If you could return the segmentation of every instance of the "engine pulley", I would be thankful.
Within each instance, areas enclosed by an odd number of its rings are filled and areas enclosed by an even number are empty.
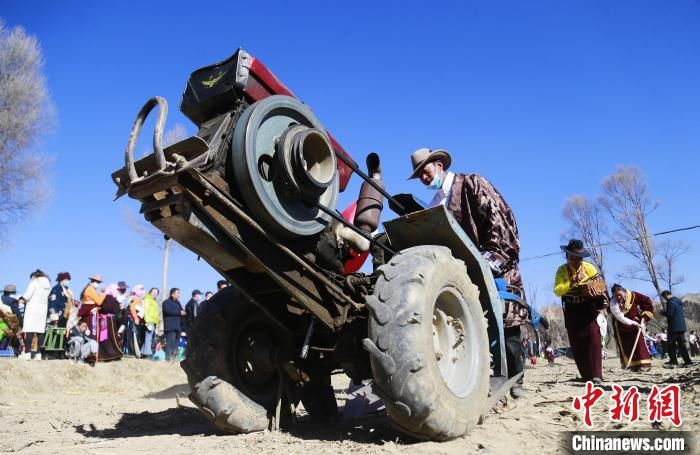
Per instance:
[[[315,206],[316,202],[332,209],[336,207],[339,187],[336,157],[324,128],[314,114],[297,99],[282,95],[274,95],[257,102],[247,108],[241,116],[235,128],[232,141],[231,161],[235,183],[249,209],[262,225],[283,236],[306,236],[318,233],[328,225],[330,217]]]

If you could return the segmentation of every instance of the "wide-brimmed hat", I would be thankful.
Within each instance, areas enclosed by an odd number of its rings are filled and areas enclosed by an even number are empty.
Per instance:
[[[94,274],[89,277],[89,280],[99,282],[97,283],[102,283],[103,280],[101,275],[99,274]]]
[[[589,257],[590,253],[584,248],[583,241],[578,239],[571,239],[567,245],[561,245],[560,247],[564,252],[573,256],[584,258],[585,257]]]
[[[431,162],[439,160],[443,162],[443,169],[446,170],[451,166],[451,157],[448,151],[441,149],[432,150],[427,148],[421,148],[411,154],[411,163],[413,170],[412,174],[410,175],[408,179],[412,179],[417,178],[425,165]]]
[[[3,292],[6,293],[12,294],[16,293],[16,285],[12,284],[8,284],[4,286]]]

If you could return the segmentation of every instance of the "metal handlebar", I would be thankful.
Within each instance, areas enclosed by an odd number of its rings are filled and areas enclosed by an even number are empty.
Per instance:
[[[163,150],[162,144],[163,132],[168,110],[168,105],[166,100],[158,95],[148,100],[141,109],[137,116],[131,131],[125,154],[125,164],[129,177],[131,183],[139,179],[136,170],[133,157],[134,150],[144,122],[147,117],[156,105],[159,108],[153,138],[153,147],[157,163],[159,170],[164,170],[167,163]]]

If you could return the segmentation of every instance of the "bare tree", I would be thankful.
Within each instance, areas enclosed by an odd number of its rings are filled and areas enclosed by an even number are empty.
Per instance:
[[[622,239],[633,239],[617,243],[619,248],[634,258],[636,262],[634,268],[645,272],[658,294],[662,292],[655,264],[654,245],[649,233],[647,222],[648,216],[659,206],[649,197],[646,178],[638,167],[632,166],[620,166],[615,173],[605,178],[602,184],[602,196],[598,199],[601,205],[610,216],[617,229],[616,235]]]
[[[598,269],[601,276],[605,277],[604,270],[604,255],[601,246],[602,238],[607,232],[607,227],[601,212],[601,208],[599,204],[591,202],[584,195],[574,195],[567,200],[563,209],[562,214],[570,226],[568,232],[570,238],[580,238],[584,243],[591,254],[591,259]]]
[[[43,71],[43,60],[41,48],[36,38],[26,34],[23,28],[19,27],[8,29],[0,18],[0,244],[8,240],[8,227],[43,205],[49,199],[50,187],[46,179],[46,170],[51,164],[51,157],[39,154],[34,148],[47,131],[51,129],[55,117]]]
[[[684,275],[678,274],[676,268],[679,258],[690,251],[690,245],[680,240],[675,241],[671,240],[666,240],[657,244],[657,264],[656,266],[660,280],[665,283],[668,290],[672,292],[672,287],[685,281]]]

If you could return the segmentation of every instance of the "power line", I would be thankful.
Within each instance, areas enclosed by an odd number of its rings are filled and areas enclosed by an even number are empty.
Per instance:
[[[589,246],[591,248],[604,247],[638,240],[644,238],[649,238],[651,237],[665,235],[678,232],[691,230],[700,228],[700,225],[694,225],[692,226],[684,227],[660,232],[648,235],[649,236],[641,236],[633,238],[603,243],[597,245]],[[563,252],[559,251],[558,252],[543,254],[544,255],[533,256],[521,259],[520,262],[531,260],[539,259],[561,254]]]

